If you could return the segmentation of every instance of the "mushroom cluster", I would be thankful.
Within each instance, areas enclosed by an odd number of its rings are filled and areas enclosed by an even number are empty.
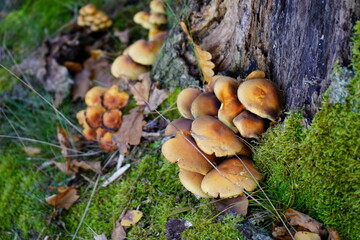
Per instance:
[[[78,112],[76,116],[80,124],[84,128],[83,133],[85,139],[91,141],[95,140],[98,141],[101,148],[104,152],[110,152],[118,149],[112,138],[113,134],[120,128],[122,121],[122,113],[120,109],[127,105],[129,99],[129,95],[126,91],[121,91],[117,85],[114,85],[108,89],[103,87],[97,86],[94,87],[87,92],[85,96],[85,101],[87,108]]]
[[[250,157],[251,151],[243,139],[250,138],[258,139],[268,126],[270,121],[276,121],[282,109],[280,92],[276,85],[265,77],[264,72],[258,70],[251,73],[241,84],[233,78],[217,75],[212,78],[212,87],[208,86],[209,92],[204,92],[194,88],[187,88],[180,92],[177,99],[177,107],[183,118],[177,119],[170,123],[165,130],[165,136],[175,136],[167,141],[162,145],[162,153],[166,159],[172,163],[177,163],[180,170],[179,177],[181,182],[187,190],[201,197],[227,198],[242,195],[244,191],[252,191],[257,187],[257,183],[262,177],[256,168]]]
[[[108,16],[107,14],[102,11],[98,10],[95,5],[91,4],[88,4],[84,6],[79,10],[79,15],[77,19],[77,24],[82,27],[89,27],[93,31],[99,31],[108,28],[112,25],[112,21]]]
[[[137,80],[140,74],[149,71],[150,66],[154,63],[166,36],[168,32],[161,30],[162,25],[166,24],[165,8],[163,2],[159,0],[154,0],[150,2],[151,14],[144,11],[136,13],[133,19],[135,23],[137,23],[149,30],[148,40],[141,39],[135,42],[124,50],[123,54],[115,59],[111,67],[111,72],[113,76],[117,78],[121,75],[125,75],[132,80]]]

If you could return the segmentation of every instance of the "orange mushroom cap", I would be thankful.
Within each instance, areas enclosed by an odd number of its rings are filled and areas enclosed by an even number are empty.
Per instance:
[[[223,157],[236,155],[250,155],[250,150],[234,132],[220,121],[212,116],[202,116],[195,119],[192,124],[191,133],[197,144],[200,149],[207,154],[211,154],[215,153],[216,157]]]
[[[249,111],[263,118],[266,118],[275,121],[279,115],[282,108],[280,91],[274,83],[267,79],[250,79],[240,84],[237,94],[240,101],[245,107]]]
[[[126,55],[122,55],[122,56],[117,57],[114,61],[111,66],[111,72],[113,76],[117,78],[121,76],[121,75],[125,75],[126,76],[132,80],[137,80],[139,75],[148,71],[147,67],[135,62],[130,56]],[[129,49],[129,48],[125,49],[128,53]]]
[[[116,108],[121,108],[127,105],[129,98],[130,97],[128,93],[123,91],[121,92],[120,93],[119,88],[117,85],[113,85],[110,89],[105,92],[103,96],[103,106],[104,106],[109,109]]]
[[[151,13],[149,18],[149,22],[156,25],[161,25],[166,24],[167,20],[166,22],[166,16],[165,14],[159,13],[153,12],[155,13]]]
[[[245,78],[245,80],[254,79],[260,79],[265,78],[265,73],[263,71],[259,70],[256,70],[252,72]]]
[[[116,150],[117,149],[117,145],[114,143],[112,139],[113,133],[107,132],[107,134],[106,132],[102,138],[101,138],[99,142],[101,149],[105,152],[111,152]]]
[[[80,125],[84,128],[90,128],[86,121],[85,111],[87,110],[82,110],[80,111],[76,114],[76,117]]]
[[[102,127],[111,132],[118,130],[121,125],[122,119],[122,112],[118,109],[110,109],[103,113],[102,118]]]
[[[94,129],[89,128],[85,128],[82,132],[84,137],[85,137],[86,140],[91,141],[96,139],[96,130]]]
[[[100,127],[101,125],[102,119],[101,117],[105,110],[103,107],[99,106],[91,106],[86,109],[85,114],[86,123],[90,126],[88,127],[95,129]]]
[[[240,159],[236,158],[232,158],[224,161],[217,167],[218,171],[215,169],[211,170],[208,174],[206,174],[201,184],[201,189],[207,194],[213,197],[226,198],[234,197],[243,194],[243,189],[249,191],[253,191],[257,186],[256,180],[262,179],[262,177],[255,167],[253,163],[250,159],[245,157],[241,157]],[[222,175],[219,173],[221,171]]]
[[[155,41],[149,41],[143,40],[141,39],[132,44],[129,48],[128,53],[131,58],[136,62],[143,65],[151,65],[154,63],[159,51],[160,51],[161,45],[159,42]]]
[[[169,124],[168,125],[165,130],[165,136],[174,136],[179,133],[181,134],[182,133],[186,135],[190,135],[190,133],[192,122],[194,120],[184,118],[180,118],[173,121]]]
[[[150,2],[150,8],[152,12],[163,13],[165,13],[165,9],[163,1],[159,0],[154,0]]]
[[[208,115],[213,116],[217,116],[218,112],[219,109],[221,104],[214,94],[209,92],[205,92],[207,93],[202,93],[194,99],[194,100],[191,105],[191,113],[194,118],[197,118],[201,116]]]
[[[88,4],[86,5],[81,8],[80,7],[79,13],[82,15],[89,15],[94,14],[97,10],[96,6],[93,4]]]
[[[239,131],[241,136],[245,138],[254,138],[259,139],[262,134],[263,133],[264,133],[266,129],[266,125],[265,120],[254,114],[250,112],[245,110],[245,111],[241,112],[238,116],[233,119],[233,122],[236,127]]]
[[[98,86],[95,86],[88,91],[85,96],[85,102],[87,106],[101,106],[102,99],[101,98],[103,94],[107,91],[107,88],[102,87]]]
[[[197,173],[189,171],[182,169],[180,169],[179,176],[180,181],[185,188],[192,193],[200,197],[205,198],[210,198],[210,196],[204,193],[201,188],[201,183],[204,177],[204,175]]]
[[[192,119],[193,117],[191,113],[191,105],[193,102],[195,98],[196,98],[202,93],[201,90],[194,88],[186,88],[180,92],[177,98],[177,107],[179,112],[183,117],[187,118]]]

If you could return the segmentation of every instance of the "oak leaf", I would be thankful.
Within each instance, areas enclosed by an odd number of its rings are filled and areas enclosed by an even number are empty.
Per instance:
[[[72,187],[64,186],[66,187],[58,187],[58,189],[57,189],[59,193],[46,198],[47,199],[45,199],[47,203],[55,208],[64,208],[68,210],[79,198],[80,197],[77,193],[77,192],[76,188]]]

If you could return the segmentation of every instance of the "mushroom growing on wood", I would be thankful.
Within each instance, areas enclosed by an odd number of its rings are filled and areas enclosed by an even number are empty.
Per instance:
[[[259,70],[256,70],[252,72],[245,78],[245,80],[254,79],[261,79],[265,78],[265,73],[263,71]]]
[[[280,91],[274,83],[267,79],[250,79],[240,84],[237,93],[238,97],[240,101],[245,107],[249,111],[263,118],[266,118],[275,121],[278,117],[280,113],[282,108]]]
[[[249,191],[253,191],[257,186],[257,180],[261,180],[262,178],[261,174],[258,172],[253,163],[249,158],[243,157],[238,158],[232,158],[224,161],[217,167],[218,171],[215,169],[211,170],[208,174],[206,174],[201,184],[201,189],[207,194],[213,197],[217,198],[228,198],[237,196],[243,194],[243,190]]]
[[[135,62],[131,57],[127,55],[122,55],[124,56],[120,56],[115,59],[111,66],[111,72],[113,76],[117,78],[123,75],[127,76],[129,79],[133,80],[137,80],[139,75],[148,71],[147,67]]]
[[[210,170],[212,169],[212,165],[208,162],[214,162],[215,158],[216,157],[205,154],[197,148],[196,144],[190,134],[190,129],[185,127],[189,119],[179,119],[169,124],[166,130],[167,134],[172,134],[176,133],[175,138],[170,139],[165,142],[162,146],[162,153],[167,160],[172,163],[178,163],[179,168],[189,171],[198,173],[204,175]],[[176,129],[177,131],[173,130]]]
[[[136,13],[133,18],[134,22],[141,25],[143,28],[148,29],[155,29],[156,27],[156,25],[150,22],[149,17],[150,19],[150,15],[149,13],[144,11],[139,11],[141,12]]]
[[[205,92],[207,93],[202,93],[194,99],[194,100],[191,105],[191,113],[194,118],[197,118],[201,116],[208,115],[213,116],[217,116],[221,104],[214,94],[209,92]]]
[[[239,131],[241,136],[245,138],[252,138],[259,139],[262,134],[263,133],[264,133],[266,129],[266,125],[265,120],[258,116],[246,110],[242,112],[239,115],[233,119],[233,122],[236,127]]]
[[[195,98],[196,98],[202,93],[201,90],[194,88],[186,88],[180,92],[177,98],[177,106],[178,110],[183,117],[191,119],[193,118],[193,115],[191,113],[191,105],[193,102]]]
[[[233,120],[240,112],[244,110],[244,106],[240,103],[237,97],[237,91],[239,84],[235,79],[228,77],[222,76],[218,76],[214,84],[214,92],[216,96],[220,101],[222,103],[220,108],[218,112],[218,119],[234,131],[237,132],[237,128],[233,125]]]
[[[159,51],[160,51],[161,45],[159,42],[155,41],[138,40],[129,47],[128,53],[131,58],[136,62],[143,65],[151,65],[154,63]]]
[[[214,154],[215,152],[216,157],[222,157],[238,155],[243,155],[247,156],[251,154],[250,150],[234,132],[220,121],[212,116],[202,116],[197,118],[193,121],[191,130],[191,134],[199,147],[202,151],[208,154]]]

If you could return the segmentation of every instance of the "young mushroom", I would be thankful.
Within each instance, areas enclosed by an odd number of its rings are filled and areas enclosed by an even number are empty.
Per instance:
[[[163,1],[159,0],[154,0],[150,2],[150,6],[151,12],[159,13],[163,13],[163,14],[165,13],[165,9]]]
[[[101,149],[105,152],[111,152],[116,150],[117,149],[117,145],[114,143],[112,139],[113,133],[107,132],[107,134],[106,132],[102,138],[101,138],[99,142]]]
[[[136,62],[143,65],[147,65],[148,66],[153,64],[154,63],[159,51],[160,51],[161,45],[161,44],[156,41],[155,41],[138,40],[129,47],[128,53],[131,58]]]
[[[244,106],[240,103],[237,97],[237,91],[239,84],[235,79],[228,77],[222,76],[218,76],[214,84],[214,93],[219,100],[222,104],[218,112],[218,119],[234,131],[237,132],[237,128],[234,125],[232,121],[240,112],[244,110]]]
[[[102,127],[109,131],[109,132],[113,132],[117,130],[120,126],[122,121],[122,112],[118,109],[110,109],[103,113],[102,118]]]
[[[191,130],[191,134],[198,146],[202,151],[208,154],[214,154],[218,157],[224,157],[238,155],[243,155],[247,156],[251,154],[250,150],[234,132],[220,121],[212,116],[202,116],[197,118],[193,121]]]
[[[102,118],[101,117],[105,110],[103,107],[99,106],[90,106],[92,107],[87,107],[85,114],[86,123],[88,124],[90,128],[95,129],[100,127],[102,122]]]
[[[210,196],[203,192],[203,191],[201,188],[201,183],[204,177],[204,175],[194,172],[189,171],[182,169],[180,169],[179,173],[179,177],[180,181],[185,188],[189,191],[197,196],[204,198],[210,198]]]
[[[156,25],[150,22],[150,15],[149,13],[144,11],[140,11],[134,15],[133,20],[135,23],[140,24],[143,28],[148,29],[155,29],[156,27]]]
[[[114,85],[104,93],[103,98],[103,106],[109,109],[116,108],[121,108],[127,105],[129,98],[130,97],[128,93],[124,91],[120,92],[119,90],[120,90],[118,86],[116,85]]]
[[[92,88],[85,94],[85,104],[88,106],[101,106],[102,100],[101,98],[103,94],[107,91],[107,88],[102,87],[98,86],[96,86]]]
[[[201,189],[207,194],[213,197],[218,198],[226,198],[235,197],[243,194],[243,190],[249,191],[253,191],[257,186],[257,180],[261,180],[262,178],[261,174],[258,172],[253,163],[249,158],[243,157],[238,158],[234,158],[228,159],[221,163],[217,168],[212,170],[207,174],[205,176],[201,184]]]
[[[84,128],[82,132],[82,133],[86,140],[91,141],[92,141],[96,139],[96,130],[94,129],[88,128]]]
[[[196,98],[202,93],[201,90],[194,88],[186,88],[180,92],[177,98],[177,107],[179,112],[183,117],[191,119],[193,118],[193,115],[191,113],[191,105],[193,102],[195,98]]]
[[[191,110],[191,115],[195,118],[206,115],[215,116],[217,116],[221,104],[214,94],[209,92],[205,92],[207,93],[202,93],[193,100],[195,101],[192,102],[190,110]]]
[[[274,83],[267,79],[250,79],[240,84],[237,93],[239,101],[244,105],[247,110],[263,118],[266,118],[275,121],[278,117],[280,113],[282,108],[280,91]]]
[[[245,80],[256,79],[261,79],[265,78],[265,73],[263,71],[259,70],[254,70],[256,71],[252,71],[245,79]]]
[[[142,65],[134,61],[131,57],[127,55],[122,55],[124,56],[120,56],[115,59],[111,66],[111,72],[113,76],[117,78],[123,75],[127,76],[129,79],[133,80],[137,80],[139,75],[148,71],[148,67]]]
[[[266,125],[265,120],[258,116],[246,110],[242,112],[239,115],[233,119],[233,122],[236,127],[239,131],[241,136],[245,138],[252,138],[259,139],[262,134],[263,133],[264,133],[266,129]]]

